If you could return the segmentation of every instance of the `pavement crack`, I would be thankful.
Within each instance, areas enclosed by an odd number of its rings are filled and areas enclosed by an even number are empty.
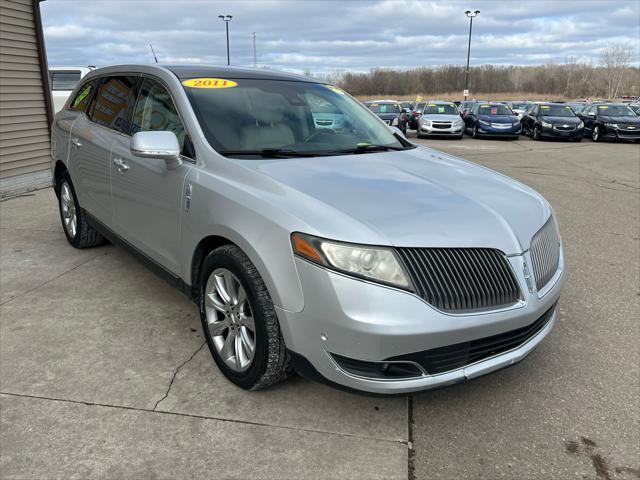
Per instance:
[[[415,452],[413,443],[414,419],[414,407],[413,396],[408,396],[407,410],[408,414],[407,421],[408,419],[408,438],[407,445],[408,449],[407,458],[407,466],[408,480],[416,480],[415,471]]]
[[[156,402],[154,406],[152,411],[155,412],[159,404],[168,397],[169,394],[177,375],[183,367],[191,361],[202,349],[206,344],[206,339],[191,356],[185,361],[176,368],[166,391],[163,397]]]

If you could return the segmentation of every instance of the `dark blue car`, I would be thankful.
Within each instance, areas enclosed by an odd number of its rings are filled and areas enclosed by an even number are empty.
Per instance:
[[[466,132],[475,138],[480,137],[497,137],[517,139],[521,130],[520,118],[507,105],[500,103],[476,103],[467,113],[464,117]]]

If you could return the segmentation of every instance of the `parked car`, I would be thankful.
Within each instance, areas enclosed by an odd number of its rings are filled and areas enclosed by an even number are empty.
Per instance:
[[[410,114],[414,106],[414,102],[410,102],[404,101],[406,102],[400,102],[400,105],[404,112],[408,114]]]
[[[464,122],[460,116],[458,108],[454,103],[446,101],[429,101],[423,110],[418,123],[417,136],[419,138],[426,136],[453,136],[457,138],[463,138]]]
[[[407,128],[407,115],[398,103],[392,100],[382,100],[378,101],[365,102],[365,105],[388,125],[398,127],[405,135]]]
[[[522,118],[526,111],[528,106],[533,104],[533,102],[525,101],[511,101],[506,103],[516,115],[520,118]]]
[[[569,139],[567,140],[581,141],[583,137],[584,125],[583,121],[577,116],[569,105],[563,105],[555,103],[548,103],[536,105],[521,118],[522,133],[530,136],[535,140],[539,140],[544,137],[551,137]]]
[[[520,120],[512,111],[508,106],[500,103],[476,103],[468,112],[464,119],[466,132],[475,138],[484,137],[497,137],[517,139],[520,133]]]
[[[427,102],[419,102],[414,105],[412,110],[408,116],[408,127],[411,129],[417,130],[418,126],[418,121],[421,114]]]
[[[596,142],[605,139],[636,140],[640,140],[640,118],[627,104],[611,104],[596,104],[592,105],[580,112],[579,117],[583,120],[585,127],[584,132],[584,136],[589,136]]]
[[[283,379],[294,370],[306,376],[351,389],[384,394],[399,394],[459,383],[516,363],[537,347],[553,327],[565,273],[563,249],[552,208],[544,198],[529,187],[479,165],[412,144],[339,88],[303,77],[266,70],[195,66],[126,65],[104,68],[89,73],[55,117],[52,128],[53,176],[63,230],[69,243],[78,249],[100,245],[105,238],[129,248],[198,304],[204,335],[214,361],[229,380],[244,389],[263,389]],[[345,132],[316,127],[308,101],[312,96],[332,104],[350,126]],[[125,294],[113,302],[136,301]],[[60,295],[74,296],[73,289],[61,289]]]
[[[51,67],[49,70],[49,76],[52,92],[52,96],[54,111],[58,113],[80,80],[90,72],[95,67],[71,67]]]
[[[569,105],[577,115],[580,111],[584,108],[589,104],[586,102],[567,102],[567,105]]]

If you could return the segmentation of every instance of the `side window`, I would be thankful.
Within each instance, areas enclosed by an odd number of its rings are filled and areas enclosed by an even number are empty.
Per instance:
[[[193,147],[187,135],[184,127],[171,97],[166,89],[158,83],[151,80],[145,79],[142,85],[133,117],[132,128],[132,134],[142,131],[171,131],[175,133],[183,155],[194,158]]]
[[[123,77],[108,77],[101,83],[97,93],[91,115],[91,120],[96,123],[115,130],[122,133],[129,134],[130,130],[131,115],[135,99],[135,93],[136,77],[121,76]]]
[[[537,117],[539,112],[539,105],[535,105],[532,109],[531,114],[533,115],[531,116]]]
[[[97,81],[96,80],[92,80],[83,85],[79,90],[75,97],[69,105],[69,109],[77,111],[82,112],[88,113],[88,108],[95,93]]]

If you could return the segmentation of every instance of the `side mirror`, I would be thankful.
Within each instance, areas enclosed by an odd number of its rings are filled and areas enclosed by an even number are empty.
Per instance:
[[[406,137],[403,133],[398,127],[394,126],[389,126],[389,127],[392,132],[393,133],[398,135],[405,139],[406,139]]]
[[[133,135],[130,146],[131,153],[137,157],[146,158],[161,159],[167,162],[181,164],[180,155],[180,147],[175,133],[168,131],[142,131]]]

